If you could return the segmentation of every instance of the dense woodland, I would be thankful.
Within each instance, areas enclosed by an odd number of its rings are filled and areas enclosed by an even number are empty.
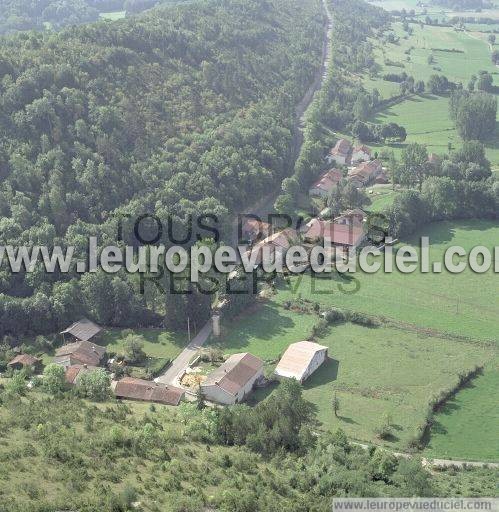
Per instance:
[[[69,28],[57,33],[22,33],[3,39],[0,44],[0,227],[1,244],[26,245],[74,244],[85,259],[88,236],[98,235],[102,244],[118,239],[118,217],[129,215],[133,222],[124,224],[123,240],[134,245],[133,220],[146,213],[156,214],[181,239],[187,231],[190,217],[208,213],[219,217],[219,229],[227,225],[229,212],[240,211],[263,196],[289,172],[295,107],[308,87],[319,64],[324,21],[319,0],[220,0],[194,6],[159,8],[119,22],[105,22]],[[87,274],[80,280],[78,274],[45,274],[43,270],[12,275],[3,266],[0,276],[0,335],[51,332],[84,314],[106,325],[135,325],[160,322],[166,311],[181,321],[188,301],[191,308],[206,300],[179,298],[169,307],[168,298],[153,289],[145,297],[134,293],[132,278],[126,275]]]
[[[30,30],[44,30],[48,29],[57,30],[65,26],[81,24],[96,21],[100,13],[120,11],[124,11],[128,14],[137,13],[161,3],[181,3],[186,0],[59,0],[0,0],[0,34]]]

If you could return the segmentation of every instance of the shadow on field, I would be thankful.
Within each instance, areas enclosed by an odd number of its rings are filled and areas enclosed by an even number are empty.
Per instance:
[[[331,358],[326,360],[326,361],[304,384],[304,388],[308,389],[323,385],[329,384],[337,379],[339,368],[339,361]]]

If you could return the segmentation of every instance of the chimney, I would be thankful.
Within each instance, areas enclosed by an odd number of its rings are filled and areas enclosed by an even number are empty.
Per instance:
[[[221,333],[220,322],[220,315],[215,313],[212,317],[212,325],[213,335],[217,337],[220,337]]]

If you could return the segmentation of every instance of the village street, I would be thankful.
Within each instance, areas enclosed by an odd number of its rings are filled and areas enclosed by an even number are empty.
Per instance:
[[[156,378],[155,382],[169,385],[180,386],[179,379],[187,368],[190,362],[209,337],[212,331],[212,325],[210,319],[187,346],[172,363],[164,374]]]

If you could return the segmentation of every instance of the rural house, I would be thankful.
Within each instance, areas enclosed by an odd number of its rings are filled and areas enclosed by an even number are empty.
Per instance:
[[[42,364],[42,360],[34,356],[27,354],[19,354],[10,361],[7,366],[14,370],[21,370],[25,368],[29,369],[33,372],[37,372],[41,370]]]
[[[359,208],[354,208],[356,209],[347,210],[341,213],[338,217],[334,218],[333,223],[338,224],[353,225],[362,226],[364,221],[366,220],[366,213]]]
[[[263,263],[265,259],[269,259],[271,261],[275,260],[278,255],[282,255],[284,256],[287,251],[298,239],[298,234],[294,229],[288,228],[284,230],[273,234],[254,245],[247,253],[248,258],[255,258],[255,265],[259,265]],[[267,248],[265,253],[263,248]],[[268,250],[268,255],[266,254]]]
[[[355,184],[359,187],[368,185],[374,182],[377,177],[382,173],[382,163],[378,160],[373,160],[368,162],[363,162],[351,169],[348,173],[348,180]]]
[[[351,161],[353,165],[354,164],[365,161],[369,161],[371,158],[371,151],[367,146],[363,145],[358,145],[354,149],[353,148]]]
[[[73,365],[66,368],[65,375],[65,379],[68,384],[72,385],[76,384],[80,377],[84,374],[96,370],[98,367],[85,364],[76,364],[78,365]]]
[[[327,357],[327,347],[308,341],[302,341],[290,344],[278,364],[274,373],[278,376],[288,378],[293,378],[302,383],[323,364]]]
[[[66,368],[75,365],[82,365],[99,366],[107,350],[103,347],[87,341],[78,341],[73,343],[67,344],[57,349],[55,355],[54,361]]]
[[[118,381],[113,381],[111,388],[116,398],[153,402],[162,404],[175,406],[179,404],[184,395],[184,390],[178,387],[165,385],[150,381],[129,377],[125,377]]]
[[[325,173],[310,187],[309,192],[310,197],[320,197],[327,198],[340,182],[343,176],[341,171],[337,169],[331,169]]]
[[[250,218],[243,224],[241,230],[241,234],[243,239],[248,240],[252,242],[263,239],[267,237],[271,234],[271,224],[261,221],[257,219]]]
[[[329,164],[346,165],[350,159],[350,155],[352,147],[351,143],[345,139],[339,139],[335,145],[330,151],[326,158]]]
[[[303,237],[308,241],[314,243],[320,243],[327,241],[336,247],[340,247],[344,249],[357,249],[364,240],[366,235],[362,224],[356,222],[351,224],[338,224],[333,221],[326,221],[315,218],[310,221],[307,225],[307,229]]]
[[[252,390],[256,381],[258,381],[263,375],[263,361],[249,353],[238,353],[230,356],[220,367],[213,371],[201,385],[201,390],[204,396],[207,400],[221,404],[228,405],[234,404],[243,400]]]
[[[73,324],[63,331],[61,332],[66,342],[66,334],[69,335],[70,340],[87,341],[94,337],[102,330],[99,326],[87,319],[83,318]]]

